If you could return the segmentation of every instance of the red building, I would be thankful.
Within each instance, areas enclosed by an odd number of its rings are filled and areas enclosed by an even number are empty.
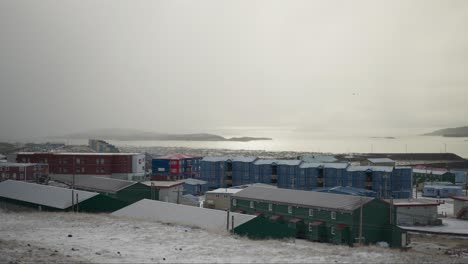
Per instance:
[[[49,168],[47,164],[27,163],[18,163],[0,162],[0,181],[11,179],[12,180],[17,180],[31,182],[44,182],[48,178],[49,172]]]
[[[101,176],[120,179],[131,180],[143,180],[145,175],[145,155],[140,153],[28,153],[18,153],[16,158],[18,162],[23,162],[44,163],[49,165],[49,171],[51,174],[76,175],[84,175]]]

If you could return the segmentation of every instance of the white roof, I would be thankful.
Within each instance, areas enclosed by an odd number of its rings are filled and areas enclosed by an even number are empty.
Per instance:
[[[373,163],[394,163],[395,161],[389,158],[368,158],[367,160]]]
[[[222,156],[218,157],[205,157],[201,160],[203,161],[212,162],[218,162],[231,160],[229,161],[233,162],[252,162],[256,160],[257,158],[258,157],[250,156]]]
[[[393,167],[389,166],[349,166],[347,169],[347,171],[365,171],[367,170],[385,172],[391,172],[393,171]]]
[[[1,154],[0,155],[0,159],[5,159],[7,157]]]
[[[176,186],[180,185],[184,183],[183,181],[145,181],[140,183],[147,185],[148,186],[160,187],[167,188]]]
[[[329,155],[306,155],[300,158],[305,162],[316,163],[327,162],[335,162],[339,160],[334,157],[335,156]]]
[[[432,200],[424,199],[395,199],[394,198],[393,203],[395,206],[410,206],[419,205],[434,206],[438,206],[440,203],[436,201]],[[388,202],[391,200],[385,200]]]
[[[42,165],[43,164],[33,163],[16,163],[6,162],[2,162],[1,164],[0,162],[0,167],[26,167],[38,165]]]
[[[227,188],[219,188],[211,191],[205,192],[208,193],[219,193],[226,194],[224,193],[228,194],[226,193],[233,194],[241,191],[244,189],[239,189],[233,188],[235,189]]]
[[[186,184],[193,185],[200,185],[207,184],[207,181],[205,181],[197,179],[190,178],[188,179],[180,180],[182,181]]]
[[[319,168],[317,167],[329,168],[344,169],[348,167],[350,165],[347,163],[309,163],[305,162],[300,165],[300,168]]]
[[[101,177],[82,175],[78,175],[80,176],[75,176],[74,185],[76,188],[81,189],[98,192],[115,193],[121,190],[131,186],[138,183],[134,181],[128,181],[124,180]],[[49,176],[55,181],[64,183],[69,185],[73,184],[73,175],[67,175],[53,174]]]
[[[72,190],[70,189],[39,184],[22,182],[20,181],[9,180],[0,182],[0,197],[46,206],[61,209],[65,209],[72,206]],[[78,194],[78,199],[80,203],[99,194],[97,193],[84,191],[74,190],[74,195]]]
[[[276,159],[266,159],[262,160],[258,160],[254,162],[254,165],[272,165],[270,164],[283,165],[296,166],[302,163],[302,160],[294,160]]]
[[[26,154],[30,155],[33,154],[43,154],[62,155],[76,155],[76,156],[81,155],[85,155],[96,156],[94,155],[103,156],[117,156],[136,155],[144,155],[144,153],[107,153],[87,152],[41,152],[18,152],[17,154],[25,155]]]
[[[417,169],[413,169],[413,173],[429,174],[438,175],[442,175],[450,172],[447,171],[433,170]]]

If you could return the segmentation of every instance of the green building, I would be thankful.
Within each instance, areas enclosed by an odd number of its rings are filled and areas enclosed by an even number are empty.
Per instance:
[[[24,210],[30,209],[44,211],[74,211],[95,213],[112,212],[120,209],[128,205],[129,203],[94,192],[83,191],[38,184],[11,180],[0,182],[0,208],[15,210]]]
[[[76,176],[73,185],[73,179],[71,175],[50,175],[51,179],[58,182],[64,183],[75,188],[76,189],[95,192],[126,202],[130,204],[143,199],[149,199],[158,200],[159,195],[158,190],[139,182],[92,176]]]
[[[246,235],[252,238],[274,237],[274,238],[290,236],[314,241],[352,245],[359,243],[359,234],[362,233],[362,244],[369,244],[384,241],[393,247],[404,247],[407,243],[406,233],[395,225],[395,217],[391,210],[390,204],[373,198],[326,193],[275,188],[249,187],[231,196],[231,211],[259,215],[258,219],[238,227],[234,230],[237,234]],[[360,218],[362,206],[362,225]]]

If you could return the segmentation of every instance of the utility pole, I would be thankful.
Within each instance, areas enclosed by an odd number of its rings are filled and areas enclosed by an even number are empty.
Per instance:
[[[176,203],[179,204],[180,202],[180,192],[183,192],[183,189],[181,190],[180,186],[175,187],[178,188],[174,191],[172,191],[177,193],[177,199]]]
[[[73,169],[72,174],[72,210],[74,213],[75,209],[75,204],[74,195],[75,179],[75,157],[73,154],[72,159],[73,159],[72,162],[72,171]]]
[[[359,245],[362,246],[362,230],[363,218],[362,220],[363,216],[363,204],[362,195],[360,198],[360,205],[361,203],[360,210],[360,215],[359,232]]]
[[[465,172],[465,196],[468,196],[468,172]]]

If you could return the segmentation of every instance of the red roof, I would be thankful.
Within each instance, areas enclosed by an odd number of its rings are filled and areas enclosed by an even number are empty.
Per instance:
[[[345,224],[339,224],[336,226],[337,230],[343,230],[347,228],[348,226]]]
[[[451,197],[452,199],[460,201],[468,201],[468,197],[462,197],[458,196],[460,197]]]
[[[261,216],[264,214],[260,212],[257,212],[253,215],[257,216]]]
[[[186,155],[184,154],[169,154],[171,155],[167,155],[154,158],[156,159],[173,160],[191,159],[196,158],[203,158],[199,156]]]

